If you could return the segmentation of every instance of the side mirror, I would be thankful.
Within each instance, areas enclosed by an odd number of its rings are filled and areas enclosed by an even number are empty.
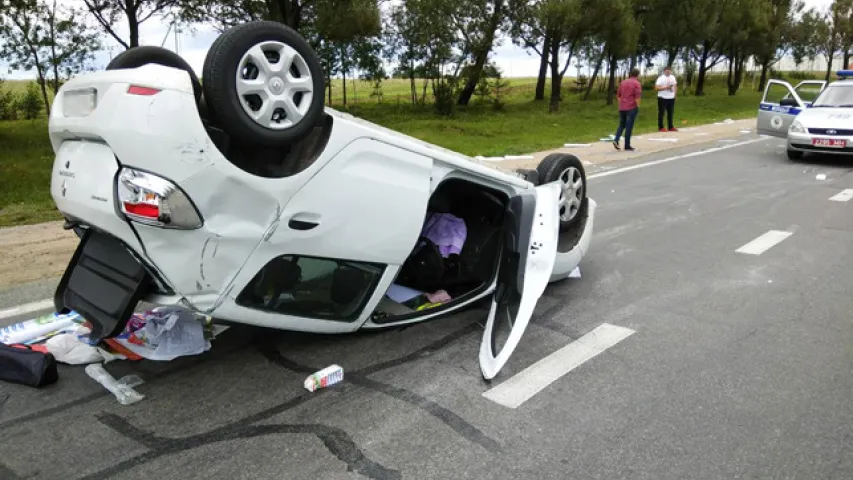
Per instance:
[[[799,103],[795,99],[790,97],[785,97],[787,98],[783,98],[780,102],[780,106],[796,107],[800,107]]]

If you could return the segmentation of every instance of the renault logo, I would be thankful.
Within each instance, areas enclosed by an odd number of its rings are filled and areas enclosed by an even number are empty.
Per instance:
[[[837,134],[837,131],[833,129],[828,129],[826,133],[832,135]]]

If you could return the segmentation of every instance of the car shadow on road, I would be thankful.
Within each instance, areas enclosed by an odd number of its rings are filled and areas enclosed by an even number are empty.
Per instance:
[[[793,163],[812,166],[839,168],[853,170],[853,155],[839,155],[816,153],[807,153],[800,159],[792,161]]]

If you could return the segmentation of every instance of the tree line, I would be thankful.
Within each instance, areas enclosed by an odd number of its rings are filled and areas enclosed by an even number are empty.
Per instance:
[[[546,87],[550,81],[549,111],[560,109],[563,80],[572,61],[592,67],[592,77],[583,80],[584,98],[588,98],[596,80],[607,82],[607,104],[611,104],[619,73],[638,66],[680,65],[685,85],[697,96],[704,95],[707,72],[719,64],[727,65],[726,82],[730,96],[740,90],[749,60],[761,67],[758,89],[762,91],[769,74],[784,56],[790,55],[797,64],[820,57],[827,59],[826,80],[830,78],[833,67],[848,66],[853,48],[853,0],[834,0],[827,10],[807,9],[802,0],[275,0],[80,0],[72,4],[49,0],[0,0],[0,57],[14,69],[30,71],[36,74],[45,106],[49,109],[49,90],[56,91],[67,77],[91,68],[95,53],[103,49],[107,37],[126,49],[140,45],[140,26],[147,22],[174,22],[188,26],[208,24],[220,30],[248,21],[264,19],[285,23],[306,37],[320,56],[327,79],[342,78],[345,98],[347,77],[373,81],[377,92],[389,76],[408,79],[411,103],[434,102],[441,113],[469,103],[483,83],[501,75],[491,59],[499,43],[509,41],[527,50],[540,61],[534,99],[545,101]]]

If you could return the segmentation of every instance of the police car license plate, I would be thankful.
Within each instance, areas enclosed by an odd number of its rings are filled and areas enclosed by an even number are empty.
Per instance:
[[[818,138],[812,140],[812,145],[821,147],[838,148],[846,148],[846,140],[840,139],[824,139]]]

